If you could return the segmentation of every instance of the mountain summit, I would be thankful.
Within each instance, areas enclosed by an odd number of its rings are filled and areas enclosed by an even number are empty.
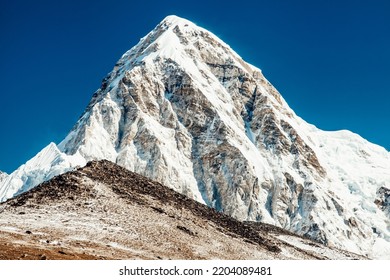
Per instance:
[[[169,16],[121,57],[110,74],[105,78],[81,117],[66,138],[57,146],[53,143],[5,179],[0,185],[0,199],[5,200],[30,189],[45,180],[96,159],[106,159],[161,183],[194,199],[240,220],[261,221],[273,224],[329,245],[376,258],[390,258],[390,189],[390,153],[349,131],[326,132],[316,128],[298,117],[258,68],[247,63],[226,44],[210,32],[182,18]]]

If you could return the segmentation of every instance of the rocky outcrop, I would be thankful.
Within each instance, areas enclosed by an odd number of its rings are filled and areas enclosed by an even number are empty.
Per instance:
[[[384,187],[380,187],[377,191],[377,198],[375,199],[375,203],[386,215],[386,216],[390,218],[390,189]]]

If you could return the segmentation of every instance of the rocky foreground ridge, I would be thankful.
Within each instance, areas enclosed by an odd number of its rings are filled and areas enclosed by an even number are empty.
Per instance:
[[[129,171],[111,162],[102,160],[90,162],[83,168],[57,176],[33,189],[0,205],[0,259],[215,259],[357,259],[362,257],[354,254],[330,248],[268,224],[238,221],[172,190],[156,182]]]

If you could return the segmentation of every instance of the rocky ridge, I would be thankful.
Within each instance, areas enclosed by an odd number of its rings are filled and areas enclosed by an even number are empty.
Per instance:
[[[0,205],[0,259],[192,259],[344,259],[354,259],[363,257],[335,249],[329,248],[298,236],[274,226],[261,223],[243,223],[176,192],[156,182],[120,167],[108,161],[94,161],[77,170],[57,176],[31,190]]]

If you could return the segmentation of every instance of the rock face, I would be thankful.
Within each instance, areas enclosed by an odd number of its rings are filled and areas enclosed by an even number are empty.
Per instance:
[[[377,191],[377,199],[375,200],[375,204],[385,213],[388,218],[390,218],[390,189],[384,187],[380,187]]]
[[[90,162],[84,167],[55,177],[31,190],[0,204],[0,259],[163,259],[362,259],[363,257],[319,244],[277,227],[261,223],[241,222],[193,200],[141,175],[129,171],[111,162],[104,160]]]
[[[347,131],[325,132],[305,122],[292,111],[277,90],[268,82],[259,69],[245,62],[227,45],[210,32],[178,17],[169,16],[118,61],[113,70],[104,80],[85,111],[70,133],[58,146],[62,157],[81,157],[84,162],[95,159],[106,159],[170,187],[179,192],[240,220],[263,221],[288,229],[326,244],[377,258],[390,258],[390,225],[384,189],[390,189],[390,154],[383,148],[368,142],[357,135]],[[8,187],[4,182],[0,189],[4,199],[26,189],[23,185],[4,194]],[[71,158],[68,167],[77,165]],[[58,166],[53,162],[48,171]]]

